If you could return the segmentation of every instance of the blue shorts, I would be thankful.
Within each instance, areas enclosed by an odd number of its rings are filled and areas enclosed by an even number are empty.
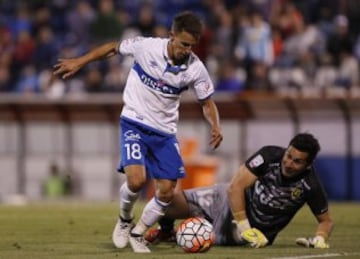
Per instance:
[[[144,165],[149,176],[155,179],[168,179],[173,180],[185,177],[186,175],[184,165],[180,154],[179,145],[175,135],[163,133],[154,129],[122,117],[120,120],[120,143],[121,161],[118,167],[118,172],[123,172],[124,167],[131,165]]]

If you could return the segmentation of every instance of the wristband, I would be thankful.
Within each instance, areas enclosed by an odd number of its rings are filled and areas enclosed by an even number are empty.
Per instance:
[[[238,222],[242,220],[246,220],[247,218],[245,210],[240,210],[242,211],[233,212],[233,216],[236,221]]]
[[[250,224],[249,223],[248,219],[243,219],[245,220],[241,220],[237,222],[237,225],[240,231],[243,232],[251,228]]]

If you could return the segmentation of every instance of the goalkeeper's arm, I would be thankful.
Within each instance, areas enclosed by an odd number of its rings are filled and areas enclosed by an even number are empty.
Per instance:
[[[234,220],[238,222],[243,220],[247,218],[245,210],[246,206],[245,201],[245,190],[249,187],[254,184],[257,179],[257,177],[252,173],[250,171],[243,163],[230,182],[227,192],[231,210],[233,215]]]
[[[228,190],[228,196],[234,220],[233,219],[234,227],[234,232],[233,230],[234,238],[238,241],[245,241],[253,247],[258,248],[265,246],[268,242],[267,238],[257,229],[251,227],[247,218],[245,207],[245,189],[249,187],[254,184],[257,178],[254,174],[250,172],[244,164],[240,166],[238,173],[237,171],[230,183]]]
[[[315,236],[311,238],[300,238],[296,239],[296,244],[307,247],[314,248],[329,248],[330,246],[328,242],[328,239],[330,235],[333,228],[334,223],[330,216],[329,212],[328,211],[324,213],[319,215],[315,215],[319,223],[315,233]]]

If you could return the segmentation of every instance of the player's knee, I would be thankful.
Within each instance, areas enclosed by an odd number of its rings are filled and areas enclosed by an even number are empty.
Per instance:
[[[162,201],[163,202],[167,203],[171,201],[172,201],[172,200],[174,196],[174,191],[172,190],[157,190],[157,194],[156,195],[158,200]]]
[[[128,187],[132,192],[136,193],[140,191],[143,187],[145,184],[146,180],[144,179],[128,179],[127,181]]]

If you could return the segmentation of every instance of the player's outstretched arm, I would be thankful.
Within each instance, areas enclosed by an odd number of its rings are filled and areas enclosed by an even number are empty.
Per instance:
[[[323,249],[325,248],[329,248],[330,246],[327,240],[328,240],[329,237],[333,228],[333,222],[328,211],[324,213],[319,215],[315,215],[319,223],[314,237],[307,238],[303,237],[299,238],[296,239],[296,244],[302,246],[309,248],[319,248]]]
[[[90,51],[82,56],[75,58],[63,59],[59,59],[57,64],[54,65],[54,75],[62,75],[62,78],[65,79],[73,75],[83,67],[90,62],[109,57],[114,56],[117,52],[118,42],[109,42],[98,47]]]

